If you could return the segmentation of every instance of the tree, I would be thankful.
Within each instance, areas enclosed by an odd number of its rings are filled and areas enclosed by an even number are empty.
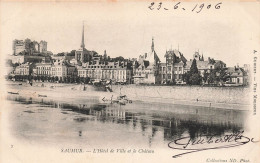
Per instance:
[[[80,83],[84,83],[84,77],[80,77]]]
[[[67,83],[67,77],[65,75],[64,79],[64,83]]]
[[[44,81],[47,81],[48,79],[48,77],[46,76],[44,76]]]
[[[6,65],[12,67],[15,65],[13,64],[11,59],[9,59],[6,61]]]
[[[57,56],[64,56],[64,52],[60,53],[58,53]]]
[[[74,83],[75,82],[75,78],[73,77],[70,78],[70,83]]]
[[[189,80],[191,80],[188,82],[192,85],[200,85],[201,81],[201,77],[199,73],[195,73],[197,74],[192,74]]]
[[[73,83],[76,83],[77,82],[77,78],[79,77],[74,76],[73,79]]]
[[[185,72],[182,77],[182,79],[185,83],[186,81],[186,84],[190,84],[189,81],[190,76],[190,72],[188,71],[189,72]]]
[[[216,78],[216,74],[214,70],[209,74],[208,81],[208,83],[211,84],[215,84]]]
[[[196,64],[196,59],[193,59],[192,65],[191,65],[190,69],[190,73],[193,74],[197,74],[198,73],[197,62]]]
[[[12,78],[12,76],[10,75],[8,75],[8,79],[11,80]]]
[[[42,78],[39,76],[36,77],[38,81]]]
[[[224,68],[220,68],[219,71],[219,78],[221,82],[226,82],[227,80],[230,76],[229,74],[228,76],[226,69]]]
[[[84,84],[88,84],[90,79],[89,77],[85,77],[84,80]]]
[[[55,81],[56,83],[59,79],[58,76],[55,76]]]
[[[204,72],[202,79],[205,84],[206,82],[207,84],[208,80],[210,73],[209,73],[205,71]]]
[[[79,83],[80,81],[80,77],[78,75],[76,78],[76,83]]]
[[[15,67],[19,66],[19,63],[16,63],[12,66]]]
[[[40,79],[43,83],[44,81],[44,76],[40,76]]]
[[[120,61],[124,61],[124,58],[121,56],[114,58],[114,60],[115,62]]]
[[[28,79],[30,82],[33,78],[33,76],[29,75],[28,74]]]
[[[71,77],[69,75],[67,78],[67,83],[70,83],[71,81]]]
[[[200,85],[200,84],[202,80],[201,75],[199,73],[197,66],[196,60],[194,59],[190,68],[190,71],[188,73],[184,74],[184,78],[187,84],[194,85]]]

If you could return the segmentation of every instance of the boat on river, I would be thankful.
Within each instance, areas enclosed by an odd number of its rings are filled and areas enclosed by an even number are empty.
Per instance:
[[[38,94],[38,97],[47,97],[47,95],[44,95]]]
[[[15,94],[19,95],[19,92],[7,92],[10,94]]]
[[[111,97],[103,97],[102,100],[103,102],[108,103],[117,103],[123,105],[125,105],[127,103],[132,103],[132,99],[131,101],[126,95],[120,95],[115,98],[114,98],[113,94]]]

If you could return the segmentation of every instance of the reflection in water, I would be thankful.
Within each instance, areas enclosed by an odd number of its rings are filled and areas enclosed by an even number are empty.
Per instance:
[[[144,136],[148,133],[148,143],[150,146],[158,133],[161,133],[164,142],[168,142],[187,134],[193,139],[203,134],[220,136],[227,132],[236,132],[244,128],[243,123],[246,112],[244,111],[219,109],[213,108],[177,105],[169,104],[153,104],[138,102],[122,106],[117,104],[100,104],[89,101],[84,103],[78,104],[59,102],[53,100],[41,98],[31,99],[33,98],[26,98],[19,96],[8,96],[8,100],[17,102],[21,104],[25,107],[29,105],[36,105],[37,107],[52,108],[57,108],[61,109],[61,112],[51,114],[59,114],[66,115],[65,120],[73,117],[72,120],[77,123],[75,127],[83,123],[88,123],[93,121],[104,124],[97,131],[103,131],[104,133],[113,135],[113,132],[119,124],[121,128],[129,128],[139,132],[134,133]],[[78,130],[78,136],[83,138],[85,132],[82,128]],[[28,109],[24,113],[35,113],[27,108]],[[77,113],[77,116],[72,116],[71,113]],[[85,117],[79,115],[90,115]],[[32,133],[37,131],[30,130]],[[89,129],[88,132],[92,132]]]

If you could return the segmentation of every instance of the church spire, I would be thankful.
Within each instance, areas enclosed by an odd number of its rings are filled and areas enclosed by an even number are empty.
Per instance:
[[[154,38],[152,36],[152,43],[151,50],[154,51]]]
[[[81,48],[84,49],[85,48],[84,39],[84,20],[83,22],[83,26],[82,37]]]
[[[202,54],[201,61],[204,61],[203,52]]]

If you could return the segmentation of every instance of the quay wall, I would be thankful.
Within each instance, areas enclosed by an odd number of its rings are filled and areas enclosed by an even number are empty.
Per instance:
[[[214,87],[192,86],[153,86],[131,85],[113,85],[112,88],[113,92],[122,94],[133,98],[142,100],[142,98],[148,98],[161,99],[159,98],[165,99],[195,101],[200,101],[217,103],[240,104],[250,104],[249,97],[250,99],[250,88],[242,87]]]
[[[85,85],[86,89],[87,90],[83,91],[84,85],[75,84],[53,83],[34,83],[32,87],[28,84],[25,83],[21,86],[18,85],[19,82],[9,82],[8,87],[13,88],[13,91],[23,89],[23,91],[28,90],[38,91],[43,90],[48,91],[44,93],[47,94],[49,90],[51,94],[55,93],[64,92],[71,94],[80,95],[78,94],[90,95],[95,94],[103,97],[105,94],[110,95],[114,95],[115,97],[121,93],[123,95],[127,95],[130,99],[135,100],[146,101],[150,102],[173,103],[187,104],[198,105],[198,104],[205,105],[209,105],[209,103],[222,103],[225,108],[227,104],[237,104],[233,107],[240,107],[243,105],[250,105],[250,96],[251,98],[250,88],[244,87],[214,87],[192,86],[167,86],[129,85],[112,85],[112,92],[100,90],[95,87],[91,85]],[[50,88],[54,86],[54,89]],[[44,87],[41,86],[44,85]]]

